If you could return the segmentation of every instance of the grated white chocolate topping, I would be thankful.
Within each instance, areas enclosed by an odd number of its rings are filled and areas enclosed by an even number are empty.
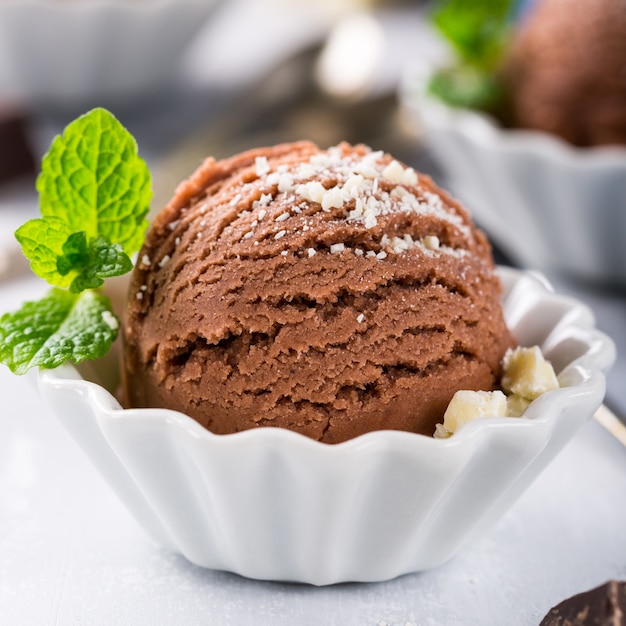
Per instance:
[[[364,154],[345,153],[337,146],[311,156],[308,160],[293,166],[282,164],[273,167],[265,157],[255,157],[255,173],[272,191],[264,191],[251,205],[251,212],[257,212],[249,230],[241,235],[240,241],[252,238],[257,227],[267,216],[267,207],[282,193],[290,207],[274,217],[274,222],[281,223],[307,210],[310,221],[312,205],[317,205],[319,211],[328,213],[336,209],[347,208],[343,220],[370,230],[377,226],[380,217],[400,212],[428,215],[451,224],[464,236],[469,236],[470,229],[461,216],[449,210],[437,194],[419,188],[419,177],[413,168],[406,167],[396,160],[389,162],[382,151],[369,151]],[[366,255],[383,261],[389,254],[402,254],[412,249],[429,256],[445,254],[459,257],[468,253],[464,248],[441,245],[435,233],[416,240],[408,233],[397,233],[392,236],[384,235],[378,243],[381,249]],[[339,242],[330,246],[330,254],[338,254],[347,250],[361,257],[364,251]],[[278,240],[296,230],[283,228],[274,234],[274,239]],[[246,195],[245,187],[257,183],[252,181],[244,184],[241,192],[235,197],[239,200]],[[297,229],[303,232],[309,230],[310,224],[304,219]],[[332,186],[325,186],[322,181],[333,180]],[[249,215],[250,211],[242,211],[238,217]]]

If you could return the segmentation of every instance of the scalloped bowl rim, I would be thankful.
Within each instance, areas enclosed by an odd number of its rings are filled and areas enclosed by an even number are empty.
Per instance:
[[[39,379],[44,385],[73,387],[88,395],[101,415],[114,420],[158,420],[177,424],[195,439],[203,439],[210,445],[236,446],[240,443],[244,445],[251,441],[255,443],[296,446],[315,451],[320,455],[354,453],[364,448],[392,445],[419,451],[436,450],[439,455],[499,432],[506,437],[518,429],[543,428],[559,413],[559,408],[571,404],[580,393],[592,393],[597,386],[604,386],[605,378],[600,363],[605,363],[607,368],[615,359],[615,348],[611,339],[595,327],[586,329],[599,341],[601,355],[595,355],[593,363],[589,350],[566,365],[559,376],[566,372],[574,376],[574,383],[544,394],[529,406],[521,418],[495,417],[474,420],[460,428],[452,437],[441,439],[406,431],[386,430],[372,431],[340,443],[330,444],[317,441],[306,436],[283,428],[266,426],[229,434],[214,434],[183,412],[161,408],[123,408],[111,393],[99,384],[82,378],[75,366],[67,364],[53,370],[39,369]],[[535,290],[540,286],[549,294],[548,284],[542,276],[534,272],[498,267],[500,274],[530,278],[535,284]],[[585,312],[588,319],[593,321],[594,317],[588,306],[577,299],[554,293],[561,301],[568,301],[572,307]]]
[[[110,419],[153,420],[157,417],[163,421],[177,424],[195,438],[202,438],[212,442],[222,442],[226,445],[235,445],[235,440],[247,443],[250,438],[262,442],[284,443],[290,445],[300,445],[323,450],[330,454],[348,449],[381,444],[393,439],[401,445],[437,447],[445,449],[462,445],[463,441],[480,435],[482,431],[495,428],[527,428],[536,423],[546,422],[551,419],[551,412],[537,410],[539,403],[534,403],[521,418],[495,417],[474,420],[463,427],[452,437],[445,439],[439,439],[411,432],[391,430],[381,430],[369,432],[340,443],[330,444],[317,441],[296,432],[283,428],[267,426],[229,434],[217,434],[213,433],[185,414],[175,410],[160,408],[150,408],[128,409],[121,408],[113,396],[96,382],[72,377],[71,370],[78,372],[73,365],[65,365],[53,370],[42,370],[40,375],[44,384],[73,387],[90,396],[96,408]],[[565,401],[598,383],[597,373],[590,373],[582,377],[580,385],[563,387],[550,394],[551,401],[555,401],[557,393]]]

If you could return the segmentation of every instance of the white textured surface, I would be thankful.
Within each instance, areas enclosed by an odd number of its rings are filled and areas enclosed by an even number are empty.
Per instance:
[[[535,626],[549,607],[564,597],[612,578],[626,578],[626,450],[593,422],[587,424],[489,534],[441,568],[381,583],[340,585],[319,588],[303,585],[260,582],[192,566],[183,558],[153,544],[133,520],[45,406],[28,380],[14,378],[4,367],[0,371],[0,390],[3,400],[0,412],[0,614],[4,623],[16,626],[85,624],[103,626],[118,623],[142,625],[297,625],[482,626]],[[13,308],[26,296],[34,297],[42,290],[36,282],[0,285],[2,308]]]

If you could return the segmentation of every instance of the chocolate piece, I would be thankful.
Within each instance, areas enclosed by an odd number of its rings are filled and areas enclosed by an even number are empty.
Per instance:
[[[36,170],[35,159],[27,136],[26,125],[26,116],[13,106],[0,104],[0,184],[22,177],[35,175]]]
[[[589,591],[578,594],[565,600],[551,609],[541,622],[540,626],[626,626],[626,582],[619,582],[614,579]]]
[[[429,179],[398,163],[389,155],[346,144],[324,151],[308,141],[252,151],[220,162],[209,159],[178,190],[172,202],[154,219],[132,279],[123,335],[125,345],[124,388],[129,405],[136,407],[164,406],[185,412],[215,433],[231,433],[259,426],[281,426],[331,444],[374,430],[395,429],[431,435],[457,389],[493,389],[499,382],[502,354],[513,343],[502,317],[499,283],[485,236],[472,225],[468,213]]]

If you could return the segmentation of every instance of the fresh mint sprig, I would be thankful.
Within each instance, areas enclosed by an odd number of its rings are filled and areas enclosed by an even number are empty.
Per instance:
[[[54,368],[66,361],[78,362],[103,356],[117,336],[119,323],[107,298],[95,290],[103,284],[105,278],[122,275],[132,269],[131,255],[140,250],[148,223],[146,219],[152,194],[150,173],[144,160],[139,156],[134,138],[110,112],[97,107],[68,125],[62,135],[56,136],[42,162],[41,172],[37,180],[41,217],[27,222],[15,232],[33,272],[55,287],[41,301],[25,303],[17,312],[4,314],[0,319],[0,360],[15,373],[22,374],[32,367]]]
[[[54,368],[67,361],[78,362],[82,360],[104,356],[117,336],[119,322],[112,312],[108,298],[93,290],[86,290],[78,295],[62,289],[53,288],[39,301],[25,303],[18,312],[5,314],[0,319],[0,360],[16,374],[23,374],[33,367]]]
[[[504,90],[499,79],[497,72],[510,38],[512,17],[517,0],[438,0],[431,16],[433,24],[451,46],[456,54],[456,62],[449,67],[442,68],[433,74],[429,86],[429,91],[452,106],[475,108],[494,112],[501,106],[504,95]]]
[[[137,251],[141,246],[147,225],[146,217],[152,193],[150,173],[144,160],[138,156],[136,142],[132,136],[111,113],[103,109],[94,109],[69,124],[63,133],[54,139],[49,151],[43,158],[41,172],[36,182],[42,217],[28,222],[16,231],[16,236],[35,273],[55,286],[69,287],[77,276],[82,273],[104,278],[115,274],[101,273],[100,255],[90,255],[89,261],[84,254],[82,263],[76,264],[62,260],[61,267],[69,270],[64,273],[59,272],[58,261],[67,257],[64,246],[76,233],[83,232],[88,248],[100,236],[100,250],[104,242],[116,249],[110,253],[118,257],[120,248],[127,256]],[[130,260],[122,266],[128,270]]]

